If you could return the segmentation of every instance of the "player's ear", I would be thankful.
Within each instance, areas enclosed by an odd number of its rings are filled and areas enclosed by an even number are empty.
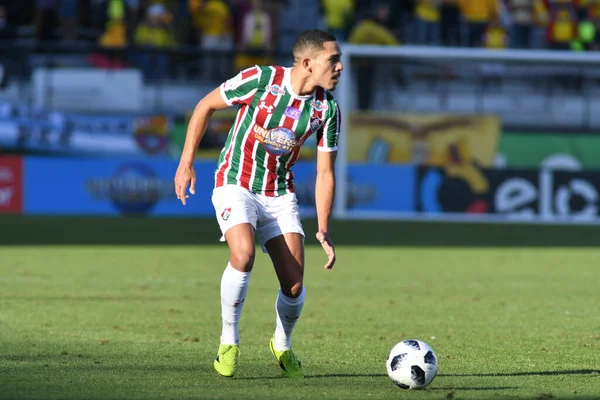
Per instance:
[[[308,72],[312,72],[311,58],[304,58],[303,61],[303,66]]]

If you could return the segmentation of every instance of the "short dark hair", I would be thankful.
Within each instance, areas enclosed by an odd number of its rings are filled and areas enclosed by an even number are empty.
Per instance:
[[[300,33],[293,46],[293,54],[295,59],[299,53],[307,50],[318,51],[324,49],[324,43],[333,41],[337,40],[335,36],[325,31],[317,29],[313,29],[309,30],[306,30]]]

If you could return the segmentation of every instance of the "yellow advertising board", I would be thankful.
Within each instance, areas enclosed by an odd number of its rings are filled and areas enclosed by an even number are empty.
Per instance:
[[[421,165],[438,166],[456,165],[474,163],[483,166],[493,166],[501,134],[500,120],[496,116],[477,115],[409,114],[401,113],[355,112],[349,115],[348,132],[349,137],[340,140],[348,140],[348,162],[409,163]]]
[[[410,114],[401,113],[357,112],[349,114],[347,138],[339,138],[348,142],[348,162],[399,163],[410,163],[419,165],[440,166],[458,165],[475,163],[484,167],[493,165],[501,135],[501,122],[496,116],[478,115]],[[198,152],[198,158],[216,159],[226,140],[230,129],[235,120],[237,109],[228,109],[214,112]],[[300,159],[314,159],[316,155],[316,145],[314,136],[303,146]],[[185,126],[178,135],[182,147],[186,130],[190,115],[186,115]]]

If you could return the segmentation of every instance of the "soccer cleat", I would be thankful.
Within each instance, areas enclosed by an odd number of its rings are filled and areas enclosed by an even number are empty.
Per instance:
[[[272,353],[277,359],[282,370],[284,375],[290,378],[303,378],[304,376],[300,360],[291,349],[282,351],[275,350],[274,345],[274,340],[275,339],[271,338],[270,343],[270,349]]]
[[[220,344],[219,348],[218,353],[214,362],[214,367],[217,372],[221,375],[227,377],[232,377],[235,373],[237,369],[240,351],[238,345],[228,345]]]

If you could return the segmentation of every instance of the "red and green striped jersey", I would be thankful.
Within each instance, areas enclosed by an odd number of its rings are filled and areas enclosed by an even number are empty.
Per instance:
[[[295,93],[290,82],[290,69],[278,66],[256,66],[243,71],[220,86],[221,95],[228,105],[239,107],[236,118],[220,155],[215,173],[215,187],[231,184],[238,185],[258,194],[269,196],[277,196],[294,192],[292,167],[298,158],[301,146],[311,134],[315,134],[319,151],[337,151],[340,128],[340,110],[333,96],[327,90],[319,88],[311,95],[301,96]]]

